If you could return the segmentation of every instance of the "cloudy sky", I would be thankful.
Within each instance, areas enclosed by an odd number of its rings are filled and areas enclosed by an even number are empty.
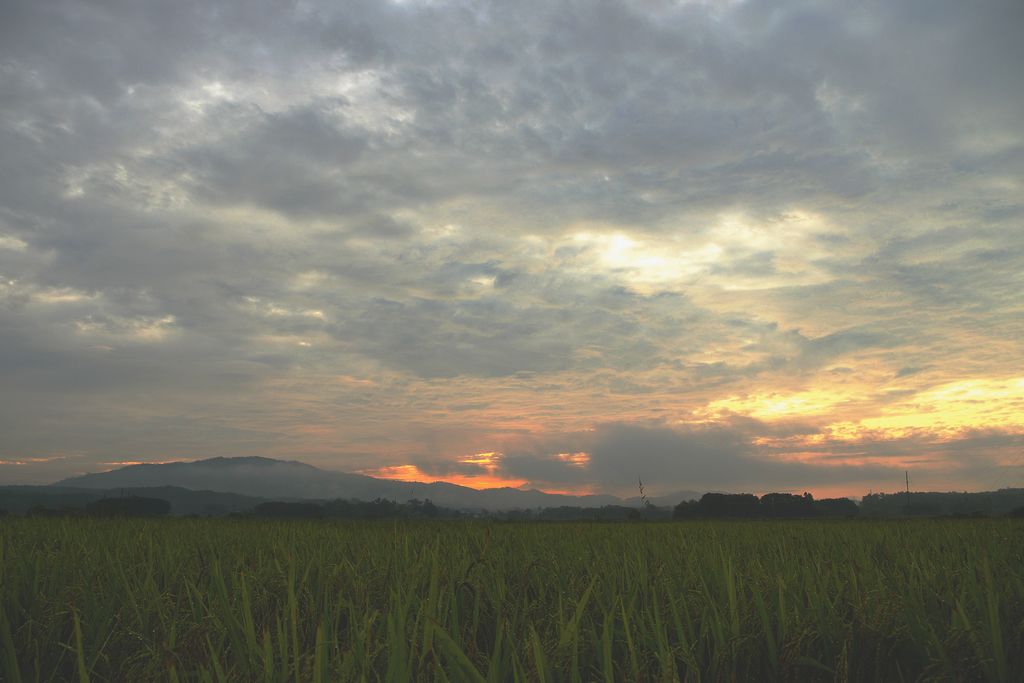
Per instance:
[[[914,488],[972,490],[1024,484],[1024,2],[1000,2],[533,1],[161,2],[16,0],[0,3],[0,481],[36,484],[126,464],[255,454],[397,478],[634,494],[638,476],[655,493],[684,489],[856,494],[901,488],[907,468]]]

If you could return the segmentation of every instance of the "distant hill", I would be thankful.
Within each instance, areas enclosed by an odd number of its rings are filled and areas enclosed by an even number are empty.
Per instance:
[[[511,488],[475,489],[443,482],[425,483],[396,481],[355,474],[320,469],[304,463],[259,457],[217,458],[200,461],[133,465],[106,472],[89,474],[58,481],[54,486],[90,489],[109,489],[169,486],[195,490],[225,492],[271,500],[334,499],[372,500],[382,498],[402,503],[414,499],[429,499],[437,505],[456,509],[497,511],[530,508],[564,506],[597,507],[624,502],[610,495],[574,496]],[[682,500],[674,498],[664,504],[673,504]]]

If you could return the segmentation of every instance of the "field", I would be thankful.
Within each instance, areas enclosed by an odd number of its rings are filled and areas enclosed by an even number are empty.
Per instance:
[[[218,519],[122,520],[11,518],[0,520],[0,653],[5,681],[271,681],[406,680],[493,681],[830,680],[1024,680],[1024,523],[1005,520],[983,521],[586,523],[408,522],[350,523]]]

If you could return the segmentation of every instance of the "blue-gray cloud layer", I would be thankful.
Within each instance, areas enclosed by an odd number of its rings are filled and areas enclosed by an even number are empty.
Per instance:
[[[592,442],[592,480],[611,487],[626,451],[611,446],[631,422],[683,420],[712,400],[769,389],[794,391],[868,367],[910,392],[966,377],[1003,376],[1022,359],[1024,116],[1024,7],[1018,2],[542,2],[7,2],[0,13],[0,459],[23,462],[45,458],[81,471],[111,460],[291,453],[343,469],[417,461],[442,471],[459,454],[507,446],[510,475],[519,438],[527,431],[555,441],[587,424],[623,423],[603,444]],[[632,449],[656,460],[669,451],[655,431]],[[51,478],[37,462],[1,470],[25,481]],[[698,433],[708,469],[718,460],[715,430]],[[517,427],[485,406],[529,414],[528,426]],[[748,458],[746,436],[730,452]]]

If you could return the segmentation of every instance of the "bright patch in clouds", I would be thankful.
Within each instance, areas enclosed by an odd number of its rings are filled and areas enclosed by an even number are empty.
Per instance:
[[[925,430],[941,435],[957,433],[965,429],[1009,429],[1024,432],[1024,378],[976,379],[953,382],[918,393],[910,399],[885,407],[880,415],[863,419],[859,423],[868,429],[879,429],[896,435],[919,430]]]
[[[574,452],[572,453],[559,453],[555,456],[558,460],[576,467],[585,468],[590,464],[590,455],[585,452]]]
[[[704,244],[694,249],[668,243],[653,243],[619,233],[606,234],[582,232],[573,235],[573,241],[595,255],[595,261],[586,264],[583,270],[605,271],[613,278],[622,282],[643,293],[651,293],[666,289],[679,289],[694,278],[705,272],[715,263],[723,250],[715,243]]]
[[[800,417],[811,417],[825,415],[850,398],[831,389],[805,391],[790,394],[778,393],[762,394],[751,396],[736,396],[710,402],[700,414],[708,418],[730,414],[745,415],[764,420],[773,420]]]

